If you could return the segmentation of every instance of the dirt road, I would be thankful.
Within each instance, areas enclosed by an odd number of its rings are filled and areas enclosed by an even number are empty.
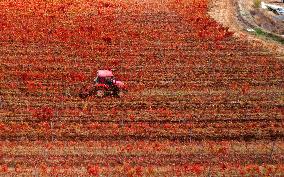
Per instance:
[[[274,41],[262,38],[257,37],[247,32],[247,29],[256,27],[256,25],[251,18],[252,18],[249,12],[250,6],[251,8],[252,3],[251,1],[243,0],[211,0],[209,4],[209,15],[217,21],[227,27],[231,30],[235,32],[235,36],[245,41],[248,41],[250,45],[255,46],[261,46],[271,52],[280,55],[282,55],[278,57],[284,59],[284,46]]]

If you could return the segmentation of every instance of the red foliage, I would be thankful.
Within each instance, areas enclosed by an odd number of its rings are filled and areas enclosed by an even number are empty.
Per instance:
[[[147,2],[141,1],[113,1],[107,0],[60,1],[15,1],[1,1],[0,23],[1,59],[0,87],[5,103],[1,109],[1,115],[7,122],[0,122],[1,139],[18,138],[36,139],[46,135],[54,137],[64,141],[82,139],[93,140],[98,137],[113,139],[124,137],[133,137],[138,140],[133,144],[128,144],[117,150],[126,153],[134,153],[139,142],[152,153],[162,154],[165,146],[159,142],[166,140],[172,143],[172,140],[191,141],[195,138],[214,138],[218,139],[236,137],[242,138],[245,134],[252,134],[258,137],[268,138],[272,132],[282,132],[283,122],[275,119],[284,115],[279,94],[270,89],[272,84],[279,93],[283,90],[283,64],[264,52],[232,37],[233,33],[208,16],[208,0],[182,1],[184,0],[156,1]],[[82,100],[77,96],[86,81],[91,80],[98,68],[113,69],[120,80],[129,82],[130,93],[126,97],[119,99],[111,98]],[[217,158],[225,158],[229,155],[228,146],[216,147],[216,142],[212,142],[211,155]],[[183,169],[198,176],[205,172],[205,164],[190,164]],[[124,169],[125,175],[130,170],[140,177],[145,169],[141,166],[125,164]],[[91,165],[87,168],[89,175],[98,176],[103,169],[96,165]],[[148,137],[158,141],[150,145],[140,140]],[[258,167],[248,166],[245,170],[259,173]],[[154,162],[158,167],[160,161],[167,160],[166,155]],[[224,170],[228,169],[228,164],[221,164],[220,168]],[[111,143],[115,144],[121,141],[105,142],[105,148]],[[7,172],[9,167],[2,165],[2,171]],[[174,167],[177,173],[182,175],[183,171]],[[181,152],[183,148],[181,146],[173,150]],[[247,172],[240,168],[240,175]],[[154,173],[151,166],[148,173]],[[59,162],[65,164],[63,157]],[[97,158],[92,156],[88,161]],[[198,154],[196,160],[201,161]],[[144,160],[143,154],[139,160]],[[126,156],[124,160],[131,161]],[[168,152],[173,152],[172,148]]]
[[[87,170],[88,168],[88,174],[92,176],[99,176],[100,169],[99,166],[95,165],[92,165],[88,166]]]
[[[49,120],[53,118],[55,113],[54,114],[54,109],[50,108],[52,107],[45,106],[45,107],[34,109],[29,109],[29,111],[33,114],[31,115],[35,118],[37,118],[44,121],[47,120]]]
[[[77,82],[82,82],[87,79],[86,78],[86,77],[84,73],[75,72],[71,72],[68,77],[70,81]]]
[[[8,167],[5,163],[3,166],[2,164],[2,170],[1,168],[2,172],[7,173],[8,171]]]

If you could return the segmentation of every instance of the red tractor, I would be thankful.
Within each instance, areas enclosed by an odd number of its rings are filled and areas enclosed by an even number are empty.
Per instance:
[[[97,77],[93,80],[93,84],[90,84],[82,89],[79,95],[80,97],[84,99],[88,97],[89,96],[95,95],[97,97],[101,98],[105,96],[113,96],[122,97],[127,91],[126,87],[124,83],[115,79],[113,74],[112,71],[106,70],[98,70],[97,73]]]

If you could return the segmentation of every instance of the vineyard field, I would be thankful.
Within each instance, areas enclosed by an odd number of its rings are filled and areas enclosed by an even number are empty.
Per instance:
[[[234,32],[218,23],[208,15],[208,11],[210,0],[131,0],[68,0],[5,0],[0,2],[0,176],[236,176],[284,176],[284,57],[234,36]],[[80,90],[91,82],[99,69],[111,69],[116,77],[127,84],[129,91],[123,98],[110,97],[98,98],[92,96],[82,100],[79,96]]]

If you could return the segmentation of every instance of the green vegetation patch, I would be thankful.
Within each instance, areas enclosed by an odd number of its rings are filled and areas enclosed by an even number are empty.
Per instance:
[[[254,29],[254,33],[258,36],[260,36],[268,38],[278,42],[282,44],[284,44],[284,38],[281,37],[271,33],[266,32],[259,28],[255,28],[257,29]]]
[[[261,5],[261,0],[253,0],[253,7],[255,8],[259,8]]]

